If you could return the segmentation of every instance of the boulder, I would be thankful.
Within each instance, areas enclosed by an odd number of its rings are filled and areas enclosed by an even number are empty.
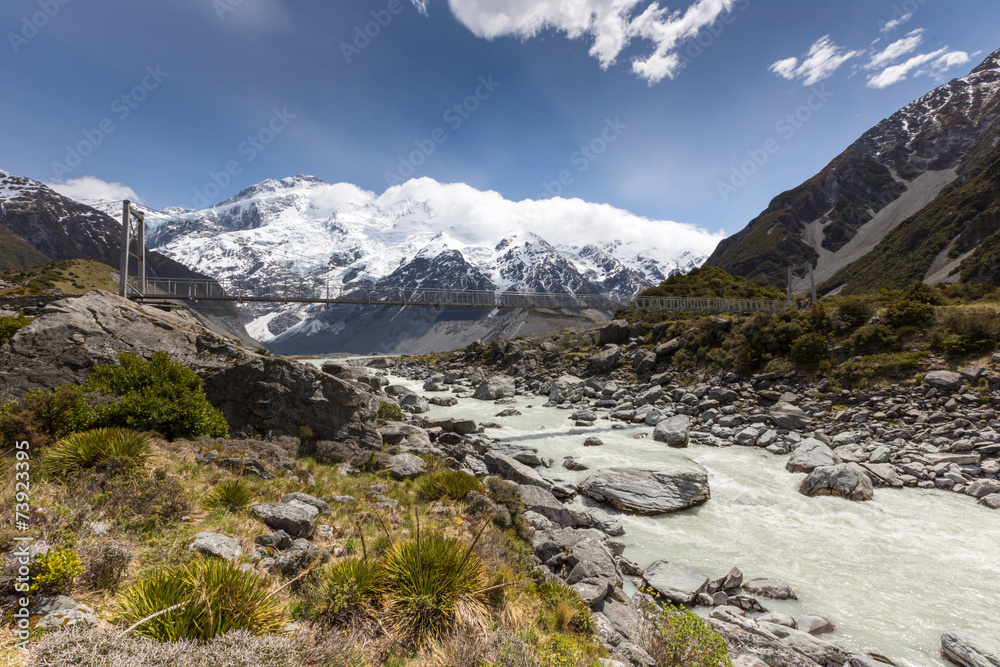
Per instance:
[[[805,615],[798,619],[795,626],[797,629],[812,635],[826,634],[835,632],[835,627],[831,621],[823,616],[815,615]]]
[[[641,348],[635,352],[632,361],[632,366],[638,376],[642,376],[651,371],[655,368],[657,360],[657,355],[653,352],[649,350]]]
[[[119,352],[130,352],[147,359],[156,351],[164,351],[200,375],[210,402],[221,410],[233,432],[254,431],[298,437],[301,427],[308,427],[317,439],[351,443],[367,450],[382,447],[375,425],[379,402],[370,392],[315,367],[287,359],[256,354],[253,345],[223,335],[222,330],[182,307],[168,313],[149,305],[137,304],[106,292],[93,291],[83,296],[53,302],[0,351],[0,404],[22,397],[27,390],[81,384],[94,365],[116,363]]]
[[[846,666],[850,664],[850,658],[840,647],[818,639],[805,632],[782,625],[765,622],[757,622],[760,628],[778,637],[781,643],[824,667],[831,667]]]
[[[280,502],[290,502],[294,500],[302,502],[316,507],[321,515],[331,515],[329,504],[316,497],[300,492],[293,492],[283,495]]]
[[[613,320],[602,327],[599,332],[599,341],[601,345],[614,344],[622,344],[628,341],[630,334],[630,328],[628,322],[624,320]]]
[[[807,430],[812,421],[811,417],[800,408],[789,403],[784,402],[780,402],[769,409],[768,413],[771,419],[778,427],[794,431],[800,431]]]
[[[966,494],[974,498],[979,499],[991,495],[1000,493],[1000,480],[984,479],[979,479],[970,484],[966,490]]]
[[[983,497],[978,500],[979,505],[995,510],[1000,509],[1000,492],[995,494],[991,494]]]
[[[604,443],[599,437],[595,436],[591,436],[586,438],[583,444],[584,447],[602,446]]]
[[[666,560],[659,560],[648,567],[642,575],[645,582],[661,596],[677,604],[688,604],[694,601],[697,596],[706,589],[709,581],[708,577],[698,572]]]
[[[807,438],[800,443],[786,463],[786,469],[791,472],[810,472],[816,468],[823,466],[829,466],[841,463],[841,459],[831,448],[821,441],[813,438]]]
[[[799,490],[803,495],[810,496],[830,495],[843,497],[855,501],[863,501],[872,500],[874,496],[872,481],[861,466],[855,463],[816,467],[801,483]]]
[[[797,597],[789,585],[785,582],[779,579],[769,578],[757,578],[744,582],[742,588],[753,595],[774,600],[795,600]]]
[[[668,358],[678,351],[682,346],[682,342],[677,337],[671,340],[661,344],[654,348],[654,354],[656,354],[658,358]]]
[[[260,520],[274,530],[282,530],[294,537],[308,538],[312,535],[319,512],[317,508],[312,505],[295,500],[285,503],[263,503],[252,506],[252,511]]]
[[[677,415],[658,422],[654,428],[653,435],[654,440],[665,443],[668,447],[681,448],[687,447],[689,442],[690,422],[690,418],[684,415]]]
[[[404,453],[392,456],[392,464],[390,472],[395,479],[402,480],[419,476],[425,472],[425,461],[415,454]]]
[[[923,380],[925,384],[941,392],[948,393],[953,393],[957,391],[961,388],[963,379],[961,374],[949,371],[939,370],[929,372],[924,376]]]
[[[972,631],[958,630],[943,634],[941,638],[941,656],[961,667],[1000,667],[1000,641],[993,639]]]
[[[562,375],[551,383],[548,399],[556,403],[575,402],[582,398],[584,387],[584,380],[575,376],[569,375]]]
[[[597,373],[606,373],[614,368],[620,356],[620,348],[618,345],[610,344],[605,346],[601,351],[591,356],[588,363],[593,371]]]
[[[189,551],[197,551],[203,554],[220,558],[231,561],[236,560],[244,553],[239,543],[235,538],[219,533],[206,531],[197,534],[194,541],[189,547]]]
[[[520,489],[525,509],[539,514],[562,527],[589,526],[591,522],[590,517],[585,511],[568,507],[559,501],[550,491],[534,485],[521,485]]]
[[[399,400],[399,404],[403,411],[415,414],[427,413],[430,409],[429,401],[420,395],[413,393],[406,393]]]
[[[589,477],[581,483],[579,489],[581,493],[595,500],[606,503],[624,512],[653,515],[679,511],[702,504],[710,498],[710,492],[707,473],[693,462],[691,466],[672,470],[653,470],[629,468],[609,468]]]
[[[537,486],[550,491],[553,484],[543,478],[531,468],[503,454],[488,451],[483,457],[483,461],[490,473],[519,484]]]
[[[472,397],[479,400],[495,400],[508,397],[513,397],[515,394],[515,383],[514,378],[503,376],[498,376],[485,381],[477,387]]]

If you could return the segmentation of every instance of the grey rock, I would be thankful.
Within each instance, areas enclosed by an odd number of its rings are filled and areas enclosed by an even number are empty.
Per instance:
[[[702,592],[707,588],[709,580],[707,576],[683,566],[664,560],[659,560],[648,567],[643,574],[643,578],[647,584],[661,596],[677,604],[686,604],[690,603]]]
[[[562,527],[589,526],[591,522],[590,516],[581,510],[572,508],[561,503],[550,491],[534,485],[520,485],[520,491],[526,509],[537,513]]]
[[[430,403],[423,397],[413,393],[407,393],[399,399],[399,404],[403,411],[418,414],[427,413],[430,409]]]
[[[537,486],[550,491],[553,484],[543,478],[531,468],[503,454],[488,451],[482,458],[489,472],[519,484]]]
[[[682,415],[677,415],[659,422],[654,428],[653,437],[656,441],[666,443],[669,447],[680,448],[687,447],[689,442],[690,422],[689,417]]]
[[[821,665],[825,667],[837,667],[849,664],[849,658],[846,652],[837,646],[818,639],[807,633],[781,625],[764,622],[758,622],[759,627],[777,636],[783,644]]]
[[[393,477],[398,480],[403,480],[419,476],[425,472],[425,461],[415,454],[404,453],[392,456],[392,465],[390,471]]]
[[[263,503],[253,506],[252,511],[263,522],[274,530],[283,530],[291,536],[307,538],[312,535],[319,512],[317,507],[294,500],[286,503]]]
[[[625,531],[620,521],[612,515],[599,508],[593,507],[586,510],[590,516],[591,520],[591,526],[610,536],[615,537],[624,535]]]
[[[995,510],[1000,509],[1000,494],[990,494],[979,499],[977,504]]]
[[[630,328],[628,322],[624,320],[614,320],[602,326],[599,332],[599,341],[601,345],[614,344],[622,344],[627,342],[630,334]]]
[[[622,511],[640,514],[659,514],[679,511],[702,504],[710,498],[710,492],[707,473],[693,462],[691,466],[669,471],[628,468],[609,468],[589,477],[580,484],[580,492],[595,500],[606,503]]]
[[[573,402],[577,401],[583,396],[584,380],[578,377],[570,375],[563,375],[552,382],[548,396],[549,400],[556,403]]]
[[[801,483],[799,490],[803,495],[812,496],[829,495],[842,497],[855,501],[865,501],[874,499],[874,492],[872,482],[864,468],[855,463],[816,467]]]
[[[586,438],[582,446],[588,447],[597,446],[602,446],[604,443],[599,437],[595,436],[591,436]]]
[[[824,466],[829,466],[841,463],[841,459],[829,446],[814,438],[807,438],[795,449],[786,464],[786,469],[791,472],[810,472],[816,468]]]
[[[941,656],[961,667],[1000,667],[1000,641],[972,631],[960,630],[944,633],[941,638]]]
[[[758,617],[756,620],[780,625],[791,628],[796,628],[796,622],[794,618],[786,614],[775,612],[769,612]]]
[[[1000,480],[980,479],[970,484],[965,493],[973,498],[980,499],[987,496],[1000,493]]]
[[[587,465],[572,457],[567,457],[562,460],[562,465],[565,469],[573,471],[584,471],[590,469]]]
[[[235,538],[219,533],[207,531],[197,534],[194,541],[189,547],[189,551],[197,551],[206,555],[222,558],[226,560],[235,560],[242,556],[243,551],[239,543]]]
[[[277,530],[269,534],[260,535],[255,538],[255,543],[260,546],[274,549],[282,551],[290,547],[293,541],[291,536],[283,530]]]
[[[316,507],[320,514],[325,515],[330,515],[331,513],[328,503],[316,497],[300,492],[294,492],[283,495],[280,502],[288,502],[296,500]]]
[[[832,622],[824,617],[816,615],[807,615],[799,618],[796,623],[796,628],[809,634],[815,635],[831,633],[835,632],[835,627]]]
[[[621,351],[619,345],[608,344],[599,352],[590,357],[589,362],[591,369],[598,373],[604,373],[613,369],[619,359]]]
[[[925,384],[941,392],[948,393],[953,393],[961,388],[963,379],[959,373],[940,370],[928,372],[923,379]]]
[[[773,422],[779,427],[795,431],[801,431],[808,430],[812,420],[802,409],[789,403],[780,402],[769,409],[768,413]]]
[[[742,587],[746,591],[754,595],[774,600],[795,600],[797,597],[789,585],[785,582],[779,579],[769,578],[756,578],[745,582]]]
[[[499,376],[490,379],[484,382],[477,387],[472,397],[479,400],[496,400],[502,398],[515,396],[515,382],[513,378],[505,376]]]

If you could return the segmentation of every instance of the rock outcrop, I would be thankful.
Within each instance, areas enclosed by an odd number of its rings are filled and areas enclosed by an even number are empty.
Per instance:
[[[653,515],[679,511],[702,504],[710,498],[710,491],[706,472],[692,464],[692,466],[669,471],[651,470],[628,468],[609,468],[590,476],[580,484],[580,493],[622,511],[640,514]]]

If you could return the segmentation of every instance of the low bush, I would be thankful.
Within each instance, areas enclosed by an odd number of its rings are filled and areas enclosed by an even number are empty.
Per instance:
[[[857,297],[846,297],[838,302],[837,315],[839,319],[841,326],[846,329],[854,329],[865,325],[870,320],[874,313],[871,305],[867,300]]]
[[[146,532],[154,531],[166,524],[174,522],[190,512],[190,504],[187,489],[175,478],[136,470],[129,474],[117,475],[111,472],[97,469],[92,469],[66,480],[70,492],[93,510],[113,519],[116,523],[127,530]]]
[[[0,408],[0,436],[5,441],[27,439],[36,447],[44,448],[52,442],[77,432],[89,429],[93,426],[97,417],[96,409],[89,402],[86,392],[81,387],[68,386],[50,390],[38,390],[30,391],[20,400],[9,403]]]
[[[148,362],[137,355],[126,353],[119,355],[119,365],[98,366],[92,372],[84,386],[88,391],[96,391],[119,397],[116,401],[99,409],[98,422],[105,426],[120,426],[161,433],[169,439],[197,437],[203,435],[222,437],[228,436],[228,426],[222,414],[208,402],[201,380],[194,372],[171,360],[166,352],[155,352]]]
[[[295,643],[290,639],[271,635],[257,636],[245,631],[231,631],[201,645],[191,641],[161,642],[139,637],[123,636],[118,629],[96,630],[75,627],[58,632],[47,633],[31,644],[30,663],[36,667],[63,667],[70,664],[79,667],[108,667],[115,665],[134,667],[248,667],[300,667],[295,655]]]
[[[933,320],[934,316],[934,307],[928,304],[906,299],[891,303],[886,309],[885,318],[888,324],[895,328],[925,324]]]
[[[445,497],[458,501],[464,500],[470,491],[483,491],[482,484],[477,478],[462,471],[450,470],[444,470],[424,475],[417,484],[417,490],[420,495],[428,500],[435,501]]]
[[[132,553],[129,543],[120,540],[110,539],[102,539],[93,544],[83,547],[81,551],[84,568],[81,579],[82,583],[93,590],[113,590],[120,584],[124,577],[132,560]]]
[[[15,316],[0,316],[0,345],[4,345],[8,343],[13,336],[21,329],[25,327],[33,321],[34,318],[26,317],[22,312]]]
[[[213,509],[221,509],[228,512],[237,513],[243,511],[256,501],[257,495],[256,488],[241,479],[227,480],[219,484],[208,493],[204,501],[204,506]]]
[[[960,356],[990,352],[995,348],[1000,340],[1000,313],[994,310],[985,308],[970,308],[949,312],[941,318],[941,330],[932,335],[931,346],[934,351],[943,352],[951,356]]]
[[[256,635],[281,632],[286,620],[284,609],[280,601],[268,591],[263,580],[254,573],[241,571],[233,562],[217,559],[195,561],[189,564],[153,572],[126,590],[118,600],[116,622],[129,626],[167,608],[171,610],[141,624],[134,632],[158,641],[175,641],[188,639],[204,642],[234,630],[245,630]]]
[[[384,575],[379,563],[375,559],[359,558],[350,558],[339,562],[323,571],[319,576],[319,580],[304,592],[300,615],[310,620],[324,623],[328,626],[339,625],[355,618],[373,616],[380,607],[384,585]]]
[[[657,667],[731,667],[726,641],[703,620],[686,608],[679,608],[666,604],[662,606],[647,597],[640,605],[640,611],[647,622],[641,635],[641,645],[655,661]]]
[[[812,332],[803,335],[797,338],[791,347],[790,356],[793,361],[801,367],[812,368],[825,358],[828,345],[828,341],[827,337],[820,333]]]
[[[482,590],[486,587],[486,572],[481,559],[472,551],[471,544],[433,532],[395,544],[382,559],[381,565],[384,576],[384,612],[390,630],[401,640],[410,640],[419,646],[462,627],[485,631],[488,610]]]
[[[65,594],[71,591],[76,580],[83,571],[83,567],[79,556],[74,549],[61,548],[51,550],[36,557],[31,564],[32,572],[30,590],[47,594]]]
[[[54,475],[63,476],[75,471],[101,466],[117,472],[128,470],[145,465],[152,454],[148,436],[128,429],[116,428],[100,428],[72,435],[56,443],[46,454],[44,460],[48,470]]]
[[[402,409],[398,404],[390,401],[381,401],[376,418],[386,421],[404,421],[405,419]]]
[[[536,589],[544,605],[554,629],[561,632],[571,631],[583,634],[590,635],[596,631],[596,626],[589,609],[576,592],[559,580],[544,575],[541,571],[537,569],[535,579]]]
[[[852,353],[858,355],[869,354],[891,348],[897,339],[896,334],[887,326],[883,324],[868,324],[857,329],[848,340],[848,345]]]

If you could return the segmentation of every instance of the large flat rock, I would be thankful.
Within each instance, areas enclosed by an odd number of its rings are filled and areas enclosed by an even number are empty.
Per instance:
[[[698,595],[705,590],[709,582],[708,577],[687,567],[665,560],[659,560],[648,567],[643,574],[643,578],[650,587],[663,597],[677,604],[687,604],[693,601]]]
[[[800,443],[786,463],[786,469],[791,472],[810,472],[816,468],[823,466],[829,466],[841,463],[841,459],[831,448],[821,441],[813,438],[807,438]]]
[[[815,468],[802,482],[798,491],[804,495],[813,496],[827,495],[843,497],[855,501],[865,501],[874,499],[873,484],[865,469],[855,463],[849,463]]]
[[[691,466],[667,471],[630,468],[609,468],[590,476],[579,485],[580,493],[625,512],[652,515],[679,511],[702,504],[710,498],[707,472],[692,462]]]
[[[1000,667],[1000,641],[993,639],[972,631],[959,630],[945,633],[941,638],[941,653],[944,658],[961,667]]]

